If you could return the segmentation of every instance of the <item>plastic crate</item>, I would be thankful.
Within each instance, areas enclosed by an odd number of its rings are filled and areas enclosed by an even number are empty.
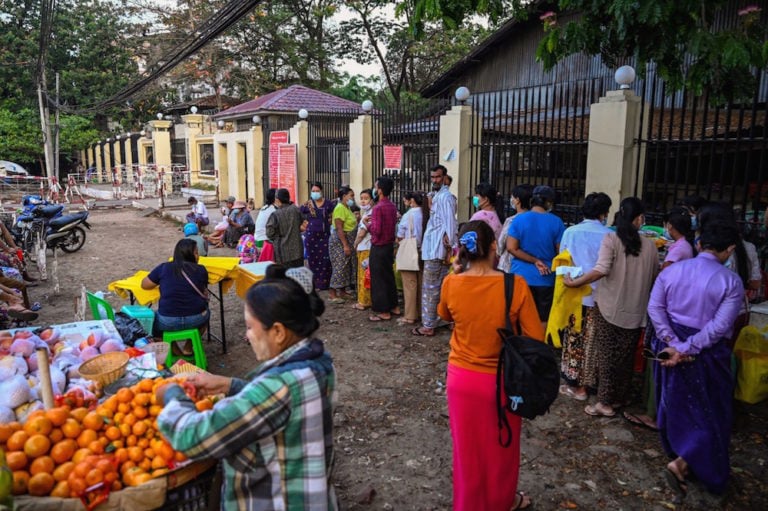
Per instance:
[[[155,314],[153,310],[148,307],[139,305],[126,305],[121,308],[121,312],[122,312],[130,317],[138,320],[142,325],[147,335],[152,335],[152,331]]]
[[[222,484],[221,464],[217,464],[212,467],[185,484],[168,490],[164,505],[156,511],[214,511],[220,509],[220,495]]]

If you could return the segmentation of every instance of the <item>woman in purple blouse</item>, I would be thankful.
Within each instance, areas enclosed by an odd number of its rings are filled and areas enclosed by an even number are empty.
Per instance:
[[[699,242],[701,251],[697,257],[673,264],[661,272],[653,288],[647,311],[656,332],[651,341],[658,408],[657,421],[664,449],[673,460],[665,468],[664,475],[672,489],[684,497],[687,492],[687,477],[693,473],[710,492],[722,493],[726,488],[730,470],[729,451],[732,422],[733,377],[731,371],[731,351],[727,343],[744,297],[744,286],[738,276],[723,265],[740,242],[738,228],[730,222],[714,221],[703,226]]]
[[[309,267],[313,274],[315,289],[320,290],[328,289],[331,276],[331,264],[329,256],[329,241],[332,213],[336,202],[327,200],[323,196],[323,188],[320,182],[314,182],[311,188],[310,199],[301,206],[300,210],[306,222],[306,228],[304,234],[305,252]]]

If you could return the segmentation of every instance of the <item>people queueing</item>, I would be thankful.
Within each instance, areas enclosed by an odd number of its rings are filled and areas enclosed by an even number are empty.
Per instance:
[[[431,169],[432,188],[435,193],[431,201],[429,220],[422,239],[421,254],[423,265],[421,302],[421,314],[422,326],[411,329],[413,335],[430,337],[435,335],[435,329],[438,325],[437,306],[439,302],[442,283],[448,273],[450,261],[453,252],[453,248],[457,246],[457,203],[446,182],[447,170],[443,165],[437,165]]]
[[[304,239],[307,263],[314,276],[316,290],[325,290],[329,288],[332,274],[332,266],[329,254],[329,243],[335,202],[327,199],[324,195],[322,183],[314,182],[311,187],[310,199],[303,204],[300,209],[304,218],[307,223],[304,234]]]
[[[354,246],[357,256],[357,276],[356,280],[357,294],[357,302],[351,306],[357,310],[367,310],[372,304],[370,288],[370,283],[366,287],[366,270],[369,264],[369,259],[371,244],[371,236],[366,224],[366,220],[371,214],[373,206],[373,189],[365,189],[360,192],[359,199],[360,203],[361,215],[355,239]]]
[[[665,466],[665,475],[670,487],[683,497],[687,494],[689,477],[693,475],[711,492],[719,494],[725,491],[730,472],[729,448],[732,426],[734,381],[731,369],[731,350],[728,343],[744,297],[744,286],[739,276],[723,266],[741,241],[738,229],[730,222],[713,221],[702,225],[699,243],[701,251],[696,257],[673,264],[661,273],[652,290],[648,310],[655,332],[651,341],[658,408],[657,422],[664,450],[673,460]]]
[[[512,444],[504,448],[499,441],[498,398],[496,392],[496,373],[502,343],[496,329],[506,328],[506,315],[515,324],[519,324],[522,335],[543,341],[544,333],[533,297],[524,279],[519,276],[515,277],[514,293],[510,309],[506,311],[504,274],[495,269],[496,243],[493,231],[484,221],[471,221],[464,225],[460,233],[458,261],[460,272],[447,276],[442,286],[438,313],[444,320],[455,322],[450,341],[446,383],[448,410],[453,448],[453,509],[466,511],[526,509],[532,505],[531,499],[517,488],[520,462],[521,417],[505,410],[512,432]]]
[[[259,254],[258,261],[272,261],[274,256],[274,249],[266,234],[266,226],[269,219],[276,209],[274,204],[275,200],[276,188],[271,188],[266,191],[264,205],[260,208],[255,221],[254,233],[254,237]]]
[[[556,328],[562,328],[562,343],[561,374],[565,383],[560,387],[560,393],[581,401],[588,399],[587,382],[594,381],[594,376],[596,357],[593,339],[585,334],[593,320],[595,297],[600,281],[591,282],[591,292],[581,299],[581,324],[576,324],[575,314],[570,314],[565,325],[552,325]],[[568,251],[572,260],[572,266],[580,267],[585,274],[591,272],[598,261],[600,248],[605,235],[612,232],[607,226],[607,218],[613,201],[604,193],[592,193],[587,195],[582,206],[583,221],[566,229],[561,239],[560,248],[562,252]]]
[[[291,200],[289,191],[284,188],[276,189],[275,201],[276,211],[269,217],[266,227],[266,233],[268,238],[273,245],[274,251],[274,261],[287,267],[299,267],[304,266],[304,250],[301,233],[304,220],[299,209]]]
[[[214,226],[214,232],[206,236],[211,248],[223,248],[224,246],[225,235],[230,224],[229,219],[233,211],[234,205],[237,199],[233,196],[230,196],[225,199],[225,205],[221,207],[222,220]]]
[[[253,219],[245,201],[238,200],[234,202],[232,211],[228,217],[228,226],[223,239],[225,245],[230,248],[236,248],[241,236],[248,234],[253,234],[255,226]]]
[[[397,230],[397,237],[399,243],[405,239],[415,238],[420,253],[424,233],[429,219],[430,211],[426,194],[419,192],[409,192],[404,195],[404,200],[408,209],[399,222]],[[402,280],[403,291],[404,311],[403,317],[397,321],[401,324],[413,325],[417,323],[421,314],[421,295],[423,263],[420,258],[420,267],[419,271],[409,270],[399,270]]]
[[[355,204],[355,193],[350,187],[342,186],[337,190],[338,201],[332,212],[332,232],[329,243],[329,256],[332,270],[329,289],[329,303],[340,304],[353,296],[348,290],[352,285],[353,270],[351,265],[356,264],[356,257],[354,253],[355,234],[358,221],[351,209]]]
[[[479,220],[485,221],[493,230],[495,239],[498,239],[502,228],[503,212],[503,200],[496,190],[494,186],[486,182],[481,182],[475,188],[475,194],[472,199],[473,207],[478,210],[470,217],[470,221]]]
[[[393,315],[400,315],[400,310],[394,272],[394,246],[398,212],[396,206],[389,198],[394,188],[394,182],[390,177],[382,176],[376,180],[373,193],[376,203],[372,210],[371,214],[366,220],[366,226],[371,235],[371,247],[369,255],[369,264],[371,279],[371,314],[368,319],[373,322],[390,320]]]
[[[634,355],[642,329],[646,323],[649,294],[659,267],[658,252],[655,244],[650,238],[640,235],[639,231],[645,222],[644,206],[638,198],[630,197],[622,200],[614,221],[616,232],[610,232],[603,236],[597,262],[592,270],[574,279],[566,274],[563,283],[568,287],[579,287],[601,280],[594,298],[595,304],[586,336],[591,336],[587,343],[594,343],[596,358],[596,382],[585,382],[589,386],[597,388],[597,402],[584,408],[587,415],[612,417],[616,414],[615,408],[625,406],[628,402],[628,395],[633,369]]]
[[[510,206],[513,212],[511,216],[507,217],[503,224],[500,232],[497,238],[497,256],[499,261],[497,268],[506,273],[510,272],[511,262],[514,256],[507,250],[507,242],[510,224],[517,216],[530,210],[530,201],[532,196],[533,186],[529,184],[521,184],[512,189],[510,201]]]
[[[184,225],[183,230],[184,236],[185,238],[194,240],[197,244],[198,252],[200,256],[208,256],[208,242],[200,233],[197,224],[191,222]]]

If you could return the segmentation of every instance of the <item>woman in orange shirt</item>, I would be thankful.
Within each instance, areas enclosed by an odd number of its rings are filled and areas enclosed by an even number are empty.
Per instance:
[[[447,384],[447,394],[453,449],[453,510],[509,510],[528,509],[532,499],[516,489],[519,471],[521,417],[507,412],[507,418],[513,430],[511,446],[504,448],[499,444],[496,396],[496,370],[502,342],[496,329],[506,326],[505,314],[509,313],[513,324],[519,323],[523,335],[536,339],[544,339],[544,333],[530,289],[523,278],[516,276],[514,297],[509,311],[505,310],[503,273],[495,269],[496,240],[490,227],[482,221],[470,221],[461,229],[458,260],[463,271],[445,277],[438,312],[441,318],[455,323],[450,343]]]

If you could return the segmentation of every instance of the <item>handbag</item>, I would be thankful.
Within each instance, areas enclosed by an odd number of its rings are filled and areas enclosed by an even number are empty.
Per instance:
[[[419,253],[417,239],[413,235],[413,217],[409,216],[409,237],[403,239],[399,244],[396,256],[396,267],[398,271],[419,271]]]
[[[514,294],[514,274],[506,273],[504,277],[506,322],[506,328],[497,329],[502,341],[496,376],[496,396],[500,444],[504,447],[508,447],[512,439],[512,431],[506,416],[507,411],[528,419],[533,419],[548,412],[550,406],[558,396],[560,377],[559,368],[552,348],[546,343],[521,335],[520,325],[513,329],[509,313]],[[506,432],[506,441],[502,438]]]

